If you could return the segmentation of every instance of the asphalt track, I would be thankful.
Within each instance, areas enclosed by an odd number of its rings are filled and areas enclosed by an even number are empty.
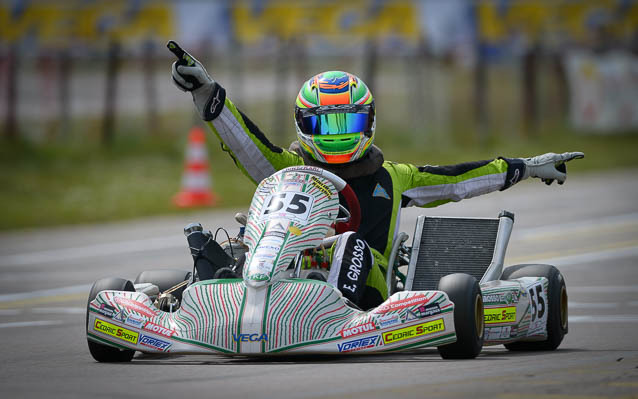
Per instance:
[[[412,235],[415,216],[422,213],[433,215],[495,217],[502,208],[512,211],[517,215],[505,265],[527,262],[553,263],[561,269],[568,285],[570,332],[556,352],[511,353],[501,346],[485,348],[477,359],[465,361],[444,361],[435,350],[378,356],[235,359],[214,356],[152,357],[138,354],[130,364],[96,364],[87,350],[84,328],[86,297],[91,283],[100,277],[112,275],[133,279],[140,271],[154,268],[191,267],[181,228],[190,221],[198,220],[211,229],[221,225],[237,232],[231,213],[214,211],[189,217],[154,218],[129,222],[4,233],[0,234],[0,396],[5,398],[22,397],[110,397],[203,397],[238,398],[360,398],[421,397],[567,398],[638,397],[638,177],[635,171],[576,176],[571,176],[566,185],[548,187],[537,181],[522,183],[504,193],[496,193],[430,210],[412,209],[404,211],[402,228]]]

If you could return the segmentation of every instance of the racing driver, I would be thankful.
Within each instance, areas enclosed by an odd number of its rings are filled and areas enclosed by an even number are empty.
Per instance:
[[[383,152],[373,144],[375,136],[375,104],[372,94],[364,82],[355,75],[339,71],[328,71],[313,76],[303,84],[296,99],[294,119],[298,139],[287,150],[272,144],[257,126],[231,102],[224,88],[210,77],[203,65],[171,40],[167,46],[179,59],[172,64],[172,80],[179,89],[190,92],[199,115],[222,142],[222,148],[228,152],[239,169],[255,184],[278,170],[301,164],[317,166],[337,174],[352,187],[361,205],[361,223],[357,232],[348,232],[341,235],[332,247],[328,282],[337,287],[346,298],[364,310],[376,306],[387,298],[385,279],[387,260],[398,223],[400,208],[410,206],[431,207],[508,188],[529,177],[541,178],[548,185],[556,179],[560,185],[566,180],[565,162],[585,156],[581,152],[550,153],[530,158],[502,158],[444,166],[418,166],[384,160]]]

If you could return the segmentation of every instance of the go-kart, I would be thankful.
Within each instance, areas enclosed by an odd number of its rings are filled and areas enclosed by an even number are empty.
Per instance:
[[[343,179],[323,169],[307,166],[285,168],[263,180],[257,187],[247,217],[240,217],[240,235],[221,244],[198,223],[184,228],[194,260],[193,271],[161,270],[142,272],[134,282],[119,278],[107,278],[96,281],[89,294],[86,319],[87,340],[91,355],[99,362],[131,361],[135,352],[173,354],[212,354],[250,356],[286,354],[357,354],[402,351],[435,346],[443,358],[475,358],[484,345],[501,344],[512,350],[556,349],[567,330],[567,296],[564,279],[555,267],[546,265],[518,265],[503,270],[503,260],[513,223],[513,215],[504,211],[497,219],[418,218],[411,248],[406,246],[407,234],[401,232],[392,244],[387,275],[389,298],[377,307],[364,311],[351,303],[332,285],[326,282],[326,263],[305,262],[307,251],[329,248],[337,236],[326,237],[328,233],[356,230],[360,220],[360,209],[355,194]],[[349,209],[339,205],[339,192],[345,197]]]

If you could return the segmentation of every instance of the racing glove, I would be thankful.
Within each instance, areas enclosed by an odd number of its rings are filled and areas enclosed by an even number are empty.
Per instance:
[[[216,118],[223,108],[225,100],[225,90],[211,78],[201,63],[187,52],[182,49],[177,43],[171,40],[167,44],[168,49],[179,59],[172,64],[172,78],[173,82],[180,90],[191,93],[196,108],[201,118],[206,121],[210,121]]]
[[[525,179],[528,177],[535,177],[539,178],[549,186],[555,179],[560,184],[564,183],[566,179],[566,167],[565,162],[575,159],[584,158],[584,153],[580,152],[566,152],[561,154],[549,153],[533,157],[521,159],[525,165],[525,170],[521,179]]]

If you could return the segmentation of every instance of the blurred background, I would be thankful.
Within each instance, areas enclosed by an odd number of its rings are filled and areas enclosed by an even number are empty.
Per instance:
[[[0,0],[0,229],[105,221],[187,211],[175,207],[170,198],[180,190],[188,132],[199,123],[190,97],[171,84],[170,66],[175,57],[165,48],[166,41],[173,38],[205,65],[211,75],[227,89],[228,96],[278,145],[286,148],[295,138],[293,115],[294,99],[304,80],[323,70],[345,70],[361,77],[372,88],[377,106],[377,142],[389,160],[426,164],[455,163],[502,156],[530,156],[545,152],[585,151],[588,158],[573,165],[573,173],[638,166],[638,0],[384,0],[314,1],[272,0],[234,1]],[[220,197],[216,207],[247,207],[255,187],[237,169],[211,133],[207,135],[212,190]]]

